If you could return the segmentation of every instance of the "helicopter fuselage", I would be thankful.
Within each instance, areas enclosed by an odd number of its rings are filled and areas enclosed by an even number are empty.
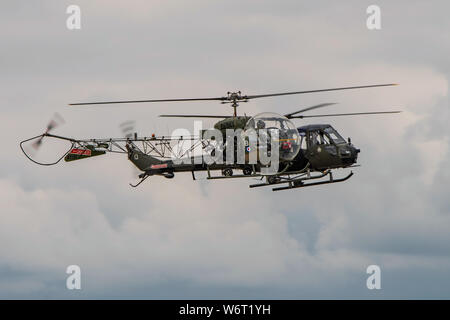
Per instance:
[[[316,124],[304,126],[297,128],[301,138],[301,147],[298,153],[293,160],[280,162],[278,172],[285,174],[292,172],[297,172],[307,168],[312,171],[323,171],[328,169],[345,168],[355,164],[360,150],[354,147],[350,141],[345,141],[331,125],[325,124]],[[156,158],[145,154],[136,148],[128,146],[128,159],[147,175],[161,175],[167,178],[172,178],[175,172],[184,172],[207,171],[221,170],[223,175],[228,176],[233,176],[233,170],[242,170],[243,174],[248,176],[259,173],[261,169],[261,164],[252,165],[244,163],[214,163],[208,164],[197,157],[192,157],[184,159],[181,163],[170,160],[160,160]],[[217,128],[221,130],[226,129],[222,126]],[[234,119],[243,122],[244,119]],[[229,121],[234,120],[231,117]]]

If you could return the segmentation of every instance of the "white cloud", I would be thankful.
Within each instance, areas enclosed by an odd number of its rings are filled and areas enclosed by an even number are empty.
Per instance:
[[[359,4],[335,5],[324,8],[295,1],[276,6],[266,1],[256,9],[249,4],[171,3],[136,1],[130,4],[95,4],[81,2],[85,29],[80,33],[69,33],[64,28],[64,6],[49,5],[39,9],[24,4],[8,8],[8,26],[0,33],[9,45],[2,58],[2,124],[0,132],[5,138],[1,153],[0,184],[0,296],[65,296],[65,268],[70,264],[80,264],[85,277],[84,296],[117,296],[158,297],[157,287],[170,297],[188,297],[193,294],[175,292],[180,284],[194,285],[197,296],[227,288],[247,289],[257,296],[272,297],[272,292],[289,297],[344,297],[364,294],[366,265],[379,263],[387,274],[418,273],[425,284],[412,293],[404,290],[402,277],[391,276],[392,287],[383,292],[386,296],[403,297],[432,292],[432,287],[448,275],[448,206],[446,201],[448,140],[448,67],[447,60],[448,44],[439,36],[446,21],[418,25],[408,17],[429,15],[437,10],[422,6],[393,24],[391,17],[404,12],[402,5],[381,4],[387,14],[382,33],[373,34],[364,29],[365,8]],[[343,184],[280,193],[248,189],[248,181],[191,181],[189,175],[177,175],[173,181],[153,176],[137,190],[128,188],[131,171],[124,157],[110,156],[47,168],[33,166],[22,156],[16,145],[19,139],[38,134],[56,109],[63,114],[68,124],[56,133],[79,137],[121,135],[117,125],[126,119],[137,119],[139,133],[168,132],[179,126],[191,127],[183,120],[163,122],[155,116],[161,113],[193,113],[222,114],[232,111],[226,106],[208,104],[166,104],[96,108],[66,108],[66,103],[81,100],[213,96],[240,89],[248,94],[372,83],[399,82],[398,87],[261,100],[241,105],[241,112],[251,114],[268,109],[283,113],[323,101],[339,102],[333,112],[403,109],[402,115],[381,117],[320,119],[333,125],[362,149],[360,160],[362,165],[353,179]],[[450,286],[440,285],[440,296],[448,297]],[[432,48],[439,39],[441,48]]]

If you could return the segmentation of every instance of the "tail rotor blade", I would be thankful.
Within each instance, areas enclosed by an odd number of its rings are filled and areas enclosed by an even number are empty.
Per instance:
[[[43,137],[41,136],[40,138],[33,143],[32,142],[32,147],[36,150],[38,150],[42,143]]]
[[[48,132],[65,123],[65,121],[60,114],[56,112],[53,117],[50,121],[48,125],[47,126],[46,132],[48,133]]]
[[[37,151],[41,146],[42,145],[44,136],[46,134],[53,130],[57,127],[65,123],[65,121],[62,116],[58,113],[56,112],[48,124],[45,131],[44,135],[39,138],[39,139],[32,143],[32,147]]]

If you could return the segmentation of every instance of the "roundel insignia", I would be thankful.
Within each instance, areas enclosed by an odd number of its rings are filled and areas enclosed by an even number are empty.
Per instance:
[[[135,154],[134,157],[135,160],[138,160],[139,158],[138,154]]]
[[[248,152],[250,152],[250,147],[248,145],[246,148],[247,153]]]
[[[318,147],[317,151],[320,152],[322,151],[321,147]]]

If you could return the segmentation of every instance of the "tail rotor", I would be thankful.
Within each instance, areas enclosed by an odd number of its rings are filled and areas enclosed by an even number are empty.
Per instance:
[[[43,135],[33,143],[32,142],[32,146],[36,151],[41,147],[43,140],[44,136],[57,127],[58,127],[65,123],[65,121],[62,116],[58,113],[56,112],[48,124],[45,131]]]

